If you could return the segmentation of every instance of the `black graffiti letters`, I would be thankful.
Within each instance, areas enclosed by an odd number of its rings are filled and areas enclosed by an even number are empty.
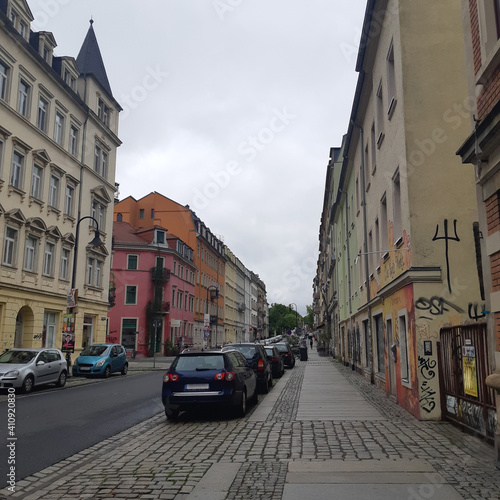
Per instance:
[[[427,311],[430,315],[436,316],[441,315],[450,310],[451,308],[460,313],[464,312],[460,307],[453,304],[441,297],[434,296],[429,299],[421,297],[415,303],[415,308],[423,311]],[[426,319],[432,319],[431,317],[425,316],[421,316],[421,318]]]
[[[439,225],[436,226],[435,234],[432,241],[443,240],[445,241],[445,253],[447,272],[447,279],[449,292],[451,293],[450,267],[449,262],[449,241],[454,241],[459,242],[460,240],[457,234],[457,220],[454,220],[454,231],[455,235],[451,237],[448,233],[448,220],[444,218],[444,232],[443,236],[438,236],[439,229]]]

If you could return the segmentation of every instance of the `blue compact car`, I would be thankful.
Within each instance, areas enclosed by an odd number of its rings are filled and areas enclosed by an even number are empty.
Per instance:
[[[125,350],[121,344],[94,344],[85,348],[76,359],[73,365],[72,370],[73,376],[102,376],[108,378],[113,372],[121,372],[122,375],[126,375],[128,371],[128,363]]]

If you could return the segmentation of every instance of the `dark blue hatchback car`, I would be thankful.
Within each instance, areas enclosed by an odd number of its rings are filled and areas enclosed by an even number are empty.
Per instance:
[[[181,411],[196,410],[211,407],[221,407],[232,410],[239,416],[245,416],[247,408],[247,401],[257,401],[257,383],[255,374],[242,354],[234,350],[224,351],[192,351],[179,354],[163,377],[162,400],[167,418],[176,419]]]

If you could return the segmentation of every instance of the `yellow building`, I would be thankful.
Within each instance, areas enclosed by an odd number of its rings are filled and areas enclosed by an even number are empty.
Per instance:
[[[120,107],[112,94],[93,28],[92,22],[77,58],[54,56],[55,38],[51,32],[33,32],[30,28],[33,17],[27,2],[20,0],[8,0],[0,4],[0,283],[0,347],[62,347],[62,331],[74,325],[74,347],[77,351],[86,343],[105,340],[107,322],[109,277],[115,182],[116,149],[120,144],[117,134]],[[68,291],[77,289],[77,307],[68,309]],[[100,241],[97,246],[88,246],[98,230]],[[64,316],[73,312],[71,322]]]

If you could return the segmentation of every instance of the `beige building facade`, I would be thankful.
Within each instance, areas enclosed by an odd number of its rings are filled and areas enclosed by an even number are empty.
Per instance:
[[[455,153],[468,131],[468,121],[463,118],[468,102],[461,9],[453,0],[412,2],[389,0],[368,2],[356,66],[359,76],[345,142],[340,175],[333,175],[332,205],[323,209],[324,224],[321,228],[322,253],[315,285],[316,301],[328,289],[329,318],[336,305],[338,313],[331,328],[335,356],[364,375],[417,418],[439,420],[445,408],[463,411],[458,399],[442,398],[440,377],[449,373],[448,361],[444,353],[449,329],[481,324],[482,320],[474,312],[481,299],[475,252],[474,225],[478,221],[473,173],[461,164]],[[321,262],[336,262],[341,254],[344,262],[326,267]],[[469,347],[473,347],[474,338],[467,337]]]
[[[87,343],[105,340],[108,308],[108,291],[115,183],[116,148],[121,144],[117,135],[120,106],[113,97],[102,61],[92,23],[77,58],[54,56],[56,41],[52,32],[32,32],[29,27],[34,18],[26,1],[9,0],[0,7],[0,225],[1,251],[0,274],[0,347],[62,347],[62,333],[71,323],[75,335],[74,348],[77,352]],[[68,293],[72,289],[78,290],[76,307],[68,308]],[[89,246],[97,232],[100,239],[97,246]]]

